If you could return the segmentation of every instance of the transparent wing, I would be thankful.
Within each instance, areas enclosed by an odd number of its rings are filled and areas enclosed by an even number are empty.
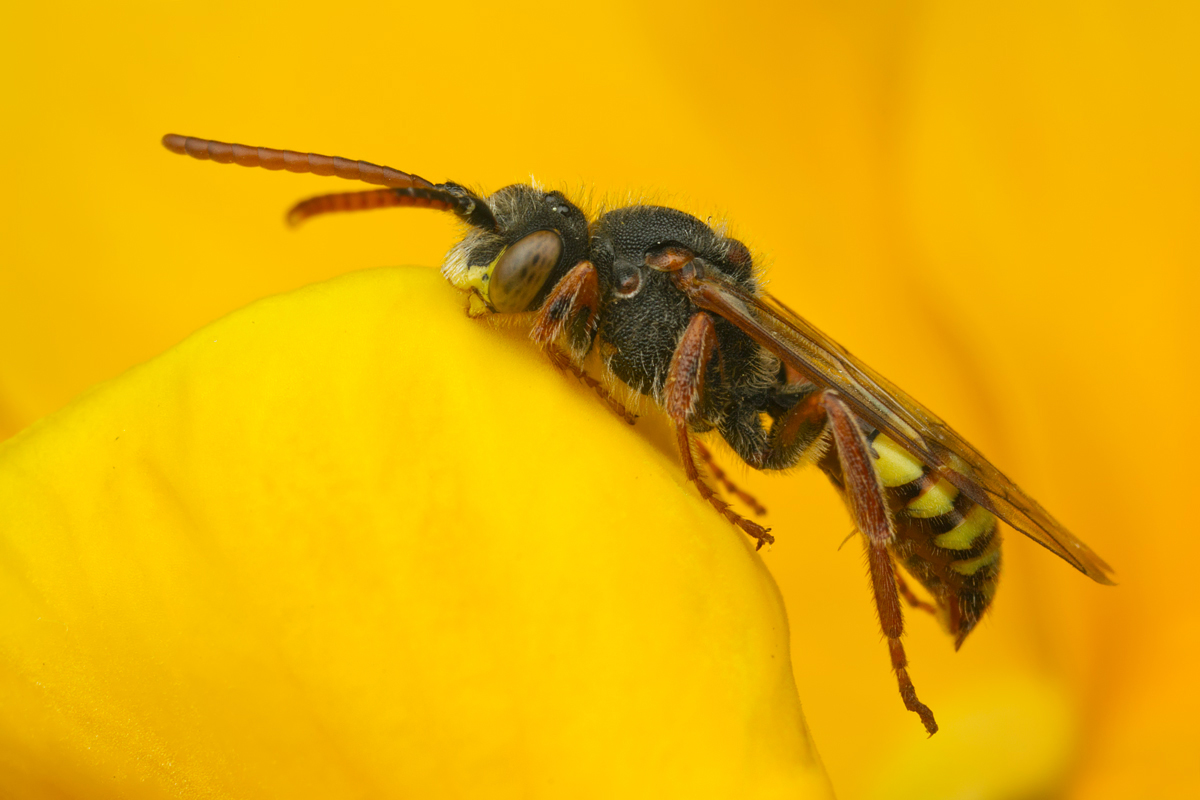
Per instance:
[[[981,453],[933,413],[770,295],[757,298],[727,279],[712,275],[685,279],[683,287],[695,305],[722,316],[818,386],[836,390],[863,420],[885,433],[916,458],[952,483],[965,495],[1099,583],[1113,584],[1111,567],[995,467]]]

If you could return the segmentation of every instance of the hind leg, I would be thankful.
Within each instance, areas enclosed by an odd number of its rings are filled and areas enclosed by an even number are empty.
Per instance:
[[[891,661],[906,708],[918,715],[930,735],[937,733],[938,727],[930,709],[919,701],[907,669],[908,662],[901,640],[903,633],[903,618],[900,604],[895,565],[888,547],[896,535],[882,486],[873,462],[868,442],[860,426],[847,405],[835,392],[825,390],[822,394],[822,403],[828,415],[845,483],[845,499],[858,530],[865,535],[871,580],[881,627],[888,642]]]
[[[938,612],[937,608],[933,605],[920,599],[907,584],[898,569],[895,576],[898,590],[902,598],[912,607],[937,616]]]

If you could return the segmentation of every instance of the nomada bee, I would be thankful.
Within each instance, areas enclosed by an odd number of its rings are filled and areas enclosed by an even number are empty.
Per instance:
[[[936,613],[959,648],[994,598],[1001,564],[999,518],[1099,583],[1112,584],[1110,567],[937,416],[759,287],[749,248],[682,211],[649,204],[606,211],[591,222],[564,194],[517,183],[483,197],[452,181],[436,184],[415,175],[361,161],[168,135],[162,141],[170,151],[204,160],[358,180],[388,188],[324,195],[299,202],[287,215],[292,224],[319,214],[401,206],[450,211],[469,226],[466,236],[448,252],[442,271],[454,286],[469,291],[476,308],[495,314],[535,313],[531,336],[557,367],[577,374],[631,422],[628,412],[580,364],[594,347],[613,376],[660,405],[675,427],[682,467],[703,498],[761,546],[774,541],[768,530],[736,513],[701,477],[693,453],[708,454],[693,435],[713,430],[754,470],[780,470],[811,463],[818,466],[837,488],[865,542],[875,603],[905,707],[917,714],[931,736],[938,729],[931,710],[918,699],[907,669],[900,597]],[[898,564],[931,594],[934,606],[922,602],[904,584]]]

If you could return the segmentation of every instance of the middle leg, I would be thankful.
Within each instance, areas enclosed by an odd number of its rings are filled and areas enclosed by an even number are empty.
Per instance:
[[[761,516],[766,514],[766,508],[762,506],[756,498],[736,485],[728,476],[726,472],[717,464],[712,452],[697,438],[694,442],[697,454],[714,480],[723,486],[726,492],[737,497],[750,508],[757,515]]]
[[[703,387],[705,371],[716,347],[716,331],[712,320],[705,312],[697,312],[691,319],[672,357],[668,371],[664,392],[666,413],[675,424],[680,455],[687,477],[697,488],[703,498],[727,519],[757,541],[756,550],[775,541],[767,529],[739,515],[707,485],[697,470],[692,451],[692,438],[688,426],[698,405]]]

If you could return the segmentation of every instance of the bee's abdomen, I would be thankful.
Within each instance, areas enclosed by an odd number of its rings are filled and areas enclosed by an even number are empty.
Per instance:
[[[996,518],[993,514],[964,495],[950,482],[919,463],[885,435],[878,435],[871,442],[878,457],[876,464],[882,482],[887,491],[896,529],[896,540],[892,550],[906,568],[935,598],[948,628],[959,646],[987,609],[994,594],[1001,564],[1000,537]]]

